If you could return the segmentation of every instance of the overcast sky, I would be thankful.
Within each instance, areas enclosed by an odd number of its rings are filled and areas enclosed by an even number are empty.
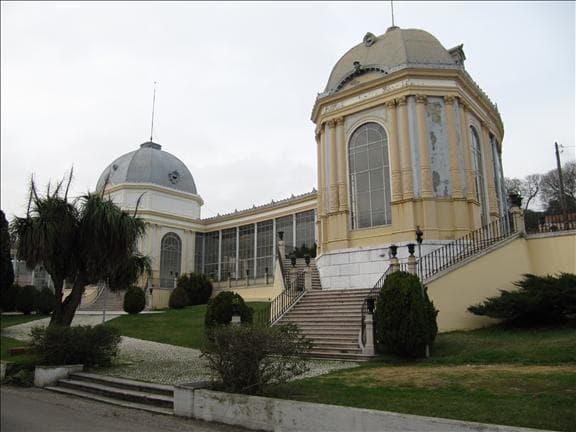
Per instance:
[[[25,211],[28,180],[33,173],[40,184],[62,178],[73,165],[75,172],[73,191],[75,196],[94,189],[102,170],[117,157],[135,149],[149,138],[153,81],[158,81],[154,141],[188,165],[204,203],[202,218],[307,192],[316,186],[316,144],[310,115],[317,93],[323,91],[334,63],[350,48],[360,42],[367,31],[380,35],[391,25],[390,2],[187,3],[183,2],[9,2],[1,2],[1,206],[9,218]],[[575,159],[575,2],[394,2],[396,26],[423,29],[434,35],[448,49],[463,42],[468,72],[499,108],[505,127],[503,157],[505,176],[514,178],[555,169],[554,141],[564,145],[563,160]]]

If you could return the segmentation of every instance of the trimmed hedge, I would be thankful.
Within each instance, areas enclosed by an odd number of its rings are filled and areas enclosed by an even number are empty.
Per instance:
[[[144,291],[140,288],[136,286],[131,286],[126,292],[124,296],[123,305],[123,310],[130,314],[137,314],[141,312],[145,308],[146,304],[146,297]]]
[[[508,325],[517,326],[561,324],[567,322],[576,321],[576,274],[562,273],[558,276],[538,276],[531,274],[523,275],[524,279],[514,283],[519,289],[515,291],[501,290],[500,296],[489,298],[481,304],[470,306],[468,310],[477,315],[482,315],[504,320]]]
[[[195,305],[206,304],[209,300],[212,294],[213,288],[212,283],[204,274],[194,273],[188,273],[180,276],[177,281],[177,287],[181,287],[185,289],[188,297],[189,305]]]
[[[14,284],[0,291],[0,310],[8,312],[16,311],[17,300],[18,294],[21,288],[18,284]]]
[[[215,326],[228,325],[231,321],[235,305],[237,303],[242,323],[252,323],[253,313],[252,308],[248,307],[240,295],[229,291],[224,291],[219,294],[208,302],[205,318],[205,329],[208,330]]]
[[[189,300],[186,291],[183,287],[177,287],[170,293],[169,303],[169,307],[173,309],[181,309],[185,307],[189,304]]]
[[[38,292],[33,285],[27,285],[19,289],[16,298],[16,310],[26,315],[30,314],[31,312],[35,310],[36,302],[36,297]]]
[[[431,301],[417,276],[404,272],[396,272],[389,275],[385,280],[377,300],[375,314],[375,330],[377,342],[379,349],[388,352],[404,357],[425,357],[426,346],[432,345],[437,333],[436,317],[438,312]]]
[[[36,297],[35,308],[37,312],[44,315],[48,315],[53,312],[56,306],[56,298],[53,292],[49,288],[45,287],[41,291],[37,293]]]
[[[53,326],[46,328],[34,327],[31,332],[32,340],[31,345],[32,351],[36,356],[39,365],[58,365],[83,364],[87,367],[104,366],[109,366],[112,360],[118,353],[118,347],[121,339],[119,329],[102,324],[95,326],[81,326],[69,327]]]

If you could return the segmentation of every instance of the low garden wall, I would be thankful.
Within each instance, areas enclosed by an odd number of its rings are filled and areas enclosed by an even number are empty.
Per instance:
[[[526,429],[437,418],[401,414],[382,411],[286,400],[219,392],[203,388],[203,384],[176,385],[174,392],[174,415],[244,427],[250,429],[269,431],[289,431],[314,432],[322,430],[339,431],[374,431],[391,430],[441,432],[456,431],[476,431],[492,432],[521,431]]]

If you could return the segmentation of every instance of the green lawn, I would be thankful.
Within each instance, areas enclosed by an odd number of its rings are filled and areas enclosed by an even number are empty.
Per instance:
[[[21,314],[15,315],[10,315],[2,314],[0,317],[0,328],[2,329],[16,325],[26,323],[32,321],[50,317],[47,315],[40,315],[36,314],[26,315]]]
[[[34,362],[34,357],[28,354],[13,356],[9,356],[8,351],[11,348],[28,346],[27,343],[9,337],[1,336],[0,339],[0,359],[3,361],[8,361],[12,363],[25,364],[30,364]],[[45,315],[6,315],[2,314],[0,317],[0,328],[2,329],[16,325],[49,317]]]
[[[204,335],[204,318],[206,310],[206,305],[200,305],[187,307],[183,309],[169,309],[156,314],[148,314],[124,315],[108,321],[107,324],[118,328],[123,336],[131,337],[180,346],[194,348],[200,348]],[[256,311],[269,307],[269,303],[263,302],[246,303]]]
[[[576,431],[576,331],[572,328],[513,331],[496,327],[466,332],[455,332],[439,335],[430,359],[406,361],[390,356],[385,356],[354,369],[334,372],[324,376],[301,380],[271,389],[270,396],[289,399],[383,410],[403,413],[554,430]]]

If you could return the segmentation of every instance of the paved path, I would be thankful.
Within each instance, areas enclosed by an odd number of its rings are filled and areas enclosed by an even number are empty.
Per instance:
[[[35,388],[22,388],[3,386],[0,389],[1,408],[0,421],[1,432],[114,432],[118,431],[133,432],[181,432],[185,431],[204,432],[236,432],[247,431],[242,428],[190,419],[155,414],[146,412],[58,394]]]
[[[196,382],[210,380],[210,374],[199,350],[126,337],[122,337],[119,356],[115,361],[113,367],[97,370],[96,373],[113,376],[150,382],[174,385],[175,384]],[[359,363],[347,361],[315,360],[308,360],[310,371],[298,378],[310,377],[324,374],[333,370],[354,367]],[[3,329],[2,335],[21,340],[28,340],[31,329],[36,326],[47,326],[50,320],[47,318]],[[103,317],[102,312],[77,312],[71,325],[96,325],[102,323]],[[106,312],[106,322],[124,313]]]

